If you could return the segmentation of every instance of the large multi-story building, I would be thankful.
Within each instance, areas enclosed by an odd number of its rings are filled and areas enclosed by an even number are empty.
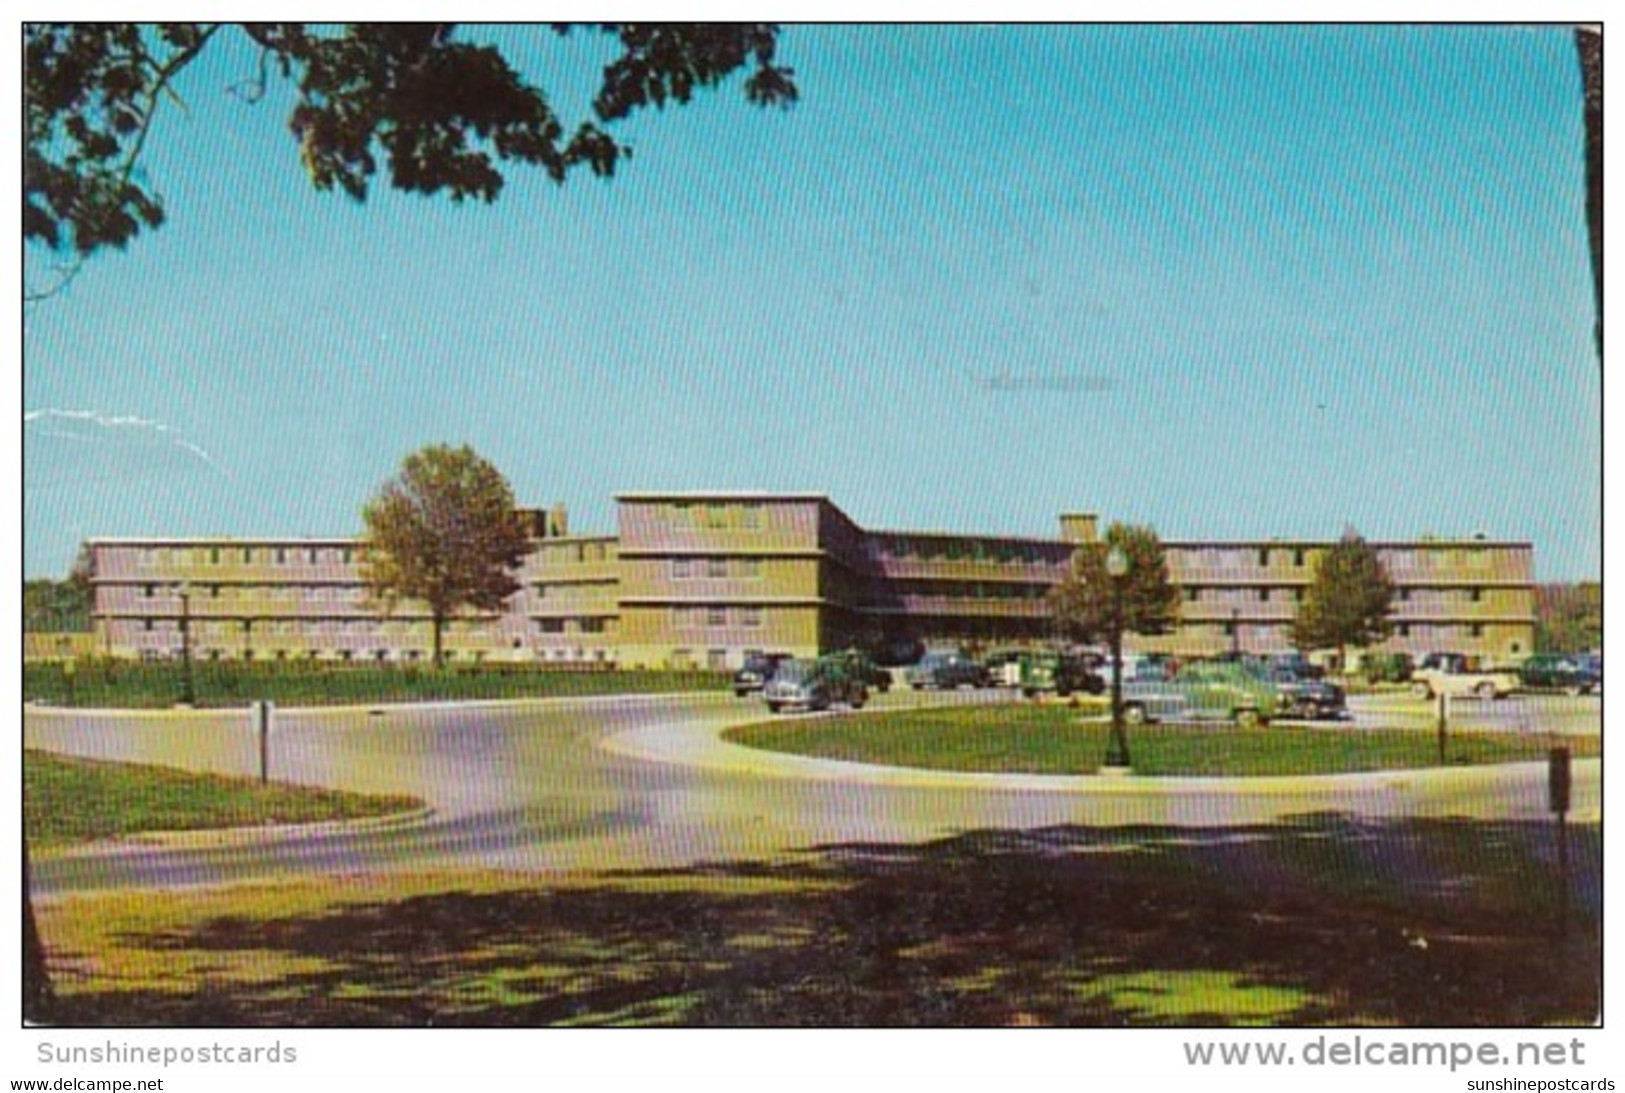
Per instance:
[[[1096,540],[1098,521],[1092,514],[1063,514],[1055,539],[862,529],[823,495],[771,493],[635,493],[618,496],[618,535],[571,535],[562,508],[534,514],[535,544],[517,574],[521,587],[501,613],[463,616],[447,626],[445,649],[458,660],[731,668],[754,650],[810,654],[855,644],[1022,644],[1043,642],[1054,633],[1045,594],[1066,575],[1075,546]],[[433,648],[428,614],[408,602],[386,612],[366,591],[360,539],[220,539],[95,539],[95,623],[98,649],[105,655],[153,659],[177,656],[184,645],[203,659],[418,660]],[[1383,649],[1415,653],[1449,650],[1514,661],[1533,651],[1533,546],[1476,537],[1373,543],[1398,588],[1393,634]],[[1129,648],[1193,655],[1226,651],[1271,652],[1290,648],[1289,626],[1328,541],[1270,539],[1222,542],[1175,540],[1164,542],[1171,575],[1181,594],[1181,624],[1166,636],[1128,639]]]

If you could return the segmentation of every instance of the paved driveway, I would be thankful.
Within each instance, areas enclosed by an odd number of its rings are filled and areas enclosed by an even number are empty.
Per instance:
[[[1306,779],[1127,779],[968,775],[908,772],[769,755],[720,743],[720,730],[765,716],[759,704],[720,695],[553,701],[524,704],[278,712],[272,743],[272,778],[361,791],[409,793],[428,801],[434,812],[413,822],[210,835],[83,850],[35,863],[36,888],[45,893],[104,887],[222,883],[291,872],[349,873],[448,866],[494,867],[531,871],[658,866],[750,858],[849,841],[916,841],[987,828],[1143,824],[1213,828],[1331,810],[1358,816],[1414,815],[1520,819],[1544,817],[1545,773],[1541,765]],[[27,745],[75,755],[154,762],[198,770],[252,775],[257,769],[257,740],[245,712],[100,713],[31,708],[24,717]],[[1600,813],[1600,763],[1578,764],[1575,808],[1581,819]],[[919,696],[889,695],[883,704],[1000,700],[989,695]]]

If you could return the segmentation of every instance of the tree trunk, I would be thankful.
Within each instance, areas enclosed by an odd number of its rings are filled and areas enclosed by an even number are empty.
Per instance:
[[[434,667],[437,671],[443,667],[443,630],[445,622],[445,614],[435,610],[432,617],[433,642],[432,661]]]
[[[28,845],[25,838],[23,846],[23,880],[22,891],[24,923],[23,1016],[26,1021],[41,1023],[49,1020],[54,999],[41,938],[38,931],[31,900],[31,875]]]

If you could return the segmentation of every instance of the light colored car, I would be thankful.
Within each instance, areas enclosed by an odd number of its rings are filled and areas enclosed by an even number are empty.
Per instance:
[[[1170,679],[1126,682],[1123,687],[1123,715],[1126,722],[1136,724],[1151,721],[1219,720],[1232,721],[1242,728],[1256,727],[1275,717],[1282,707],[1280,694],[1275,684],[1242,663],[1196,662],[1186,665]]]
[[[1426,699],[1441,695],[1453,698],[1473,697],[1486,700],[1504,698],[1520,688],[1522,683],[1515,673],[1481,668],[1474,658],[1455,653],[1435,653],[1425,656],[1411,674],[1412,691],[1417,697]]]

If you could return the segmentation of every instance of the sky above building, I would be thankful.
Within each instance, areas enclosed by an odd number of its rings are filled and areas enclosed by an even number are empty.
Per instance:
[[[470,443],[505,472],[523,504],[569,506],[573,531],[613,531],[616,492],[711,489],[820,492],[865,526],[1050,536],[1063,510],[1153,526],[1167,539],[1446,535],[1533,541],[1539,580],[1595,579],[1601,571],[1601,396],[1584,216],[1580,74],[1570,33],[1559,29],[1367,28],[788,27],[780,42],[803,96],[788,112],[747,107],[738,85],[622,127],[637,153],[611,181],[514,176],[495,206],[403,196],[378,183],[365,205],[310,187],[287,129],[287,88],[254,105],[226,91],[255,73],[254,54],[236,39],[187,74],[153,134],[143,170],[166,200],[170,222],[120,253],[95,258],[64,292],[23,315],[24,570],[29,577],[62,575],[88,536],[353,535],[365,501],[412,450],[430,442]],[[512,29],[468,34],[501,40],[568,118],[583,116],[603,44]],[[52,255],[28,252],[24,280],[44,282]]]

